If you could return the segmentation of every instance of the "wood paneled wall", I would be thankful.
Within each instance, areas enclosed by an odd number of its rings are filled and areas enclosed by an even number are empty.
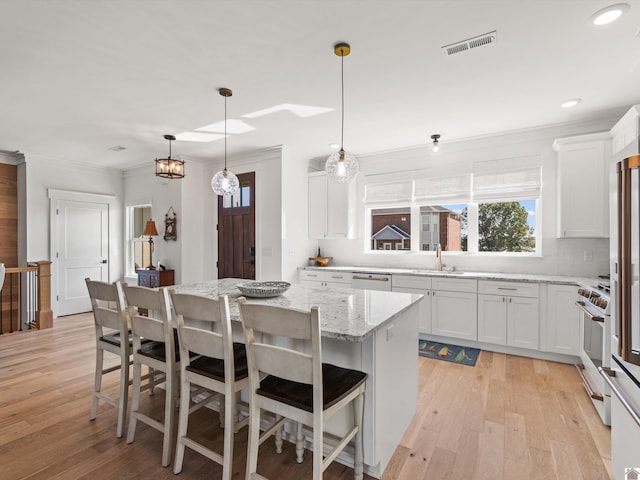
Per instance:
[[[18,267],[18,203],[17,180],[17,165],[0,164],[0,263],[4,263],[6,267]]]

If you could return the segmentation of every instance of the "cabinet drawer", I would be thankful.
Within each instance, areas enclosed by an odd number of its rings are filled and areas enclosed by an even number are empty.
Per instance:
[[[425,276],[397,275],[392,275],[392,288],[399,287],[405,288],[424,289],[432,289],[432,278]]]
[[[432,290],[439,290],[457,292],[463,292],[476,293],[478,281],[471,279],[449,278],[441,277],[432,278]]]
[[[299,281],[309,281],[326,282],[350,284],[351,282],[351,274],[347,273],[331,271],[303,270],[299,271]]]
[[[539,298],[539,284],[535,283],[519,282],[489,281],[481,281],[478,282],[478,292],[482,294],[486,294],[512,296]]]

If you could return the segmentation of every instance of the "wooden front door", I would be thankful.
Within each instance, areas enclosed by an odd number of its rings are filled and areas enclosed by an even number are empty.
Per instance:
[[[234,278],[255,279],[255,171],[238,175],[240,188],[234,196],[218,196],[218,278]]]

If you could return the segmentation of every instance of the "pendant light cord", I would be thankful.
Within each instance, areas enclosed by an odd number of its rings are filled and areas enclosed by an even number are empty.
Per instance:
[[[225,96],[224,109],[224,153],[225,165],[224,169],[226,172],[227,168],[227,96]]]
[[[171,141],[169,138],[169,155],[168,159],[171,159]]]
[[[344,128],[344,70],[343,66],[344,62],[344,51],[341,51],[342,55],[341,56],[341,105],[342,109],[341,122],[341,150],[343,150]]]

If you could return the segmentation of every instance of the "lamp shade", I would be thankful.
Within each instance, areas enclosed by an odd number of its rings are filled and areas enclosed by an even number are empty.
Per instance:
[[[151,219],[149,219],[146,224],[144,230],[143,235],[150,236],[158,236],[159,234],[157,230],[155,222]]]
[[[172,179],[179,178],[183,178],[185,175],[184,165],[184,161],[176,159],[168,158],[164,158],[162,159],[156,159],[156,176]]]

